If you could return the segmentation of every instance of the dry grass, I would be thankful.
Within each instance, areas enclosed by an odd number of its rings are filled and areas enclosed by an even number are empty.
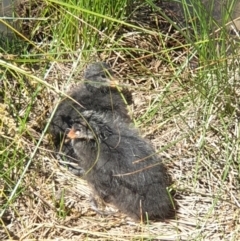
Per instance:
[[[239,106],[233,106],[232,114],[220,115],[221,110],[225,109],[224,102],[220,106],[218,100],[226,98],[221,93],[209,103],[201,98],[194,86],[198,71],[185,66],[188,61],[189,50],[184,39],[173,27],[157,15],[147,14],[149,10],[139,8],[131,21],[139,26],[151,29],[162,29],[162,36],[134,31],[124,28],[115,37],[115,41],[107,45],[101,55],[93,54],[94,59],[109,60],[122,84],[132,90],[134,103],[128,110],[144,136],[150,139],[166,165],[174,183],[170,188],[177,205],[175,218],[164,222],[153,222],[146,224],[136,223],[120,213],[105,217],[93,212],[88,200],[91,192],[86,182],[72,174],[58,163],[51,144],[51,138],[43,132],[50,114],[58,97],[56,93],[46,86],[51,84],[55,90],[65,91],[81,80],[81,72],[85,64],[77,58],[64,63],[51,62],[47,67],[43,78],[42,69],[33,69],[26,65],[19,67],[30,74],[26,75],[13,70],[0,70],[3,74],[0,95],[1,100],[0,113],[0,152],[2,156],[0,188],[0,210],[3,215],[1,219],[0,239],[57,239],[94,240],[240,240],[240,221],[239,142]],[[16,193],[10,203],[6,204],[25,167],[26,171]],[[30,76],[36,76],[44,80],[47,84],[39,83]],[[239,98],[239,86],[232,86],[236,94],[234,98]],[[149,16],[141,21],[140,15]],[[36,148],[38,140],[42,140],[40,146]],[[121,49],[115,47],[117,41]],[[30,155],[36,151],[35,156]],[[76,52],[76,57],[81,52]]]

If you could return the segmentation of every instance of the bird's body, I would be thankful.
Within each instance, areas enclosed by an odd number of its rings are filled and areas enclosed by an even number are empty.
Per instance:
[[[169,216],[171,204],[166,188],[168,184],[168,179],[165,167],[159,159],[150,143],[141,137],[135,129],[131,128],[120,119],[122,118],[114,119],[108,114],[101,114],[91,111],[87,111],[83,113],[83,118],[76,121],[68,134],[75,152],[80,161],[81,165],[86,170],[85,177],[94,190],[105,202],[114,204],[117,208],[131,217],[138,220],[142,217],[146,220],[146,212],[149,219],[163,219]]]
[[[110,68],[107,64],[103,63],[96,63],[90,65],[86,70],[84,76],[85,83],[78,86],[68,95],[77,102],[75,102],[68,98],[64,98],[60,103],[51,121],[50,126],[50,132],[54,138],[55,145],[58,151],[60,151],[65,158],[69,161],[76,162],[76,156],[70,144],[64,141],[66,130],[72,126],[73,120],[81,116],[81,112],[88,110],[92,110],[97,112],[108,113],[115,117],[119,116],[127,122],[131,121],[127,111],[126,105],[118,90],[113,86],[111,86],[110,80],[113,74]],[[128,91],[125,91],[128,103],[131,104],[131,96]]]

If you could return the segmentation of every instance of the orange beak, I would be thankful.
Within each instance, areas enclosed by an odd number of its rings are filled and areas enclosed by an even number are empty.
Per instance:
[[[109,77],[109,82],[108,82],[110,86],[110,87],[114,88],[118,88],[121,89],[121,86],[120,88],[119,83],[117,79],[112,77],[110,79]]]
[[[67,133],[67,138],[71,139],[75,139],[77,137],[75,132],[73,128],[72,128],[68,134]]]

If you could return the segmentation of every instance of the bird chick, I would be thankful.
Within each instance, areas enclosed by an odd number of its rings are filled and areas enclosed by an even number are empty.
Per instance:
[[[136,220],[142,219],[157,220],[162,220],[168,217],[171,213],[172,205],[166,188],[168,184],[168,177],[166,169],[157,155],[149,142],[141,137],[135,129],[131,128],[120,119],[122,118],[114,119],[108,114],[97,113],[92,111],[86,111],[82,113],[84,118],[77,118],[67,136],[71,139],[71,143],[76,154],[80,161],[81,165],[85,170],[85,177],[89,184],[93,187],[94,191],[104,202],[113,204],[121,211]]]
[[[61,151],[63,158],[70,162],[76,162],[76,156],[71,146],[68,142],[64,142],[66,130],[72,126],[73,120],[81,116],[82,111],[88,110],[92,110],[105,113],[108,113],[116,117],[119,116],[127,122],[131,121],[127,111],[126,105],[123,100],[117,88],[116,82],[113,78],[113,73],[109,65],[103,62],[98,62],[88,66],[85,71],[84,76],[85,84],[77,86],[69,95],[75,102],[70,99],[66,98],[61,101],[51,121],[49,130],[53,137],[55,146],[58,151]],[[132,100],[130,92],[125,91],[128,103],[131,104]],[[81,167],[80,169],[80,174],[82,174]],[[78,173],[78,171],[74,174]]]

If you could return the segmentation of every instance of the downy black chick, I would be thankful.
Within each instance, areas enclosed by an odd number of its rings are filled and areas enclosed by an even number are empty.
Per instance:
[[[67,129],[71,127],[74,119],[81,116],[82,111],[89,110],[93,110],[99,112],[111,114],[114,117],[120,116],[124,121],[129,122],[131,121],[127,111],[126,105],[117,88],[115,80],[113,78],[113,73],[109,65],[103,62],[96,62],[98,63],[91,64],[85,69],[84,78],[85,82],[74,89],[69,95],[70,97],[74,99],[77,103],[65,97],[60,103],[51,121],[49,130],[53,137],[56,148],[61,155],[62,158],[69,162],[77,163],[76,160],[76,156],[70,144],[64,141]],[[132,97],[129,91],[123,90],[122,92],[126,99],[129,105],[132,103]],[[78,175],[82,174],[82,168],[77,166],[75,171],[74,168],[69,168],[72,172]]]
[[[136,220],[142,219],[157,220],[163,220],[171,215],[172,205],[166,188],[169,183],[169,179],[167,174],[166,169],[159,158],[156,154],[151,144],[140,136],[137,131],[121,120],[121,118],[114,119],[108,114],[97,113],[92,111],[85,111],[82,118],[75,120],[73,125],[67,136],[71,139],[71,144],[80,162],[85,171],[85,177],[88,182],[93,188],[94,192],[105,202],[114,204],[119,210]]]

